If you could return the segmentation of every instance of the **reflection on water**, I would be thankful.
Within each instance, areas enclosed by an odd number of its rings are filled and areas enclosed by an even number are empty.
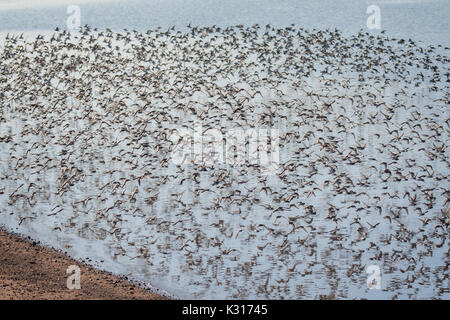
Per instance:
[[[281,299],[318,298],[432,298],[448,298],[448,287],[443,280],[448,276],[448,121],[445,71],[449,61],[430,50],[383,38],[381,42],[366,34],[351,38],[329,31],[268,30],[267,34],[231,29],[227,31],[194,32],[190,37],[181,33],[123,34],[96,34],[75,39],[60,33],[52,43],[46,40],[26,44],[21,40],[7,40],[0,65],[4,71],[0,77],[2,118],[0,135],[1,223],[61,248],[70,243],[69,253],[78,258],[89,258],[102,267],[152,284],[177,296],[193,298],[258,298]],[[204,133],[216,128],[225,136],[231,129],[278,129],[279,167],[274,175],[263,171],[263,166],[250,162],[247,140],[242,144],[223,146],[246,159],[242,164],[217,159],[209,166],[207,159],[191,153],[186,163],[176,167],[171,158],[173,149],[181,142],[191,147],[191,141],[171,140],[171,135],[182,127],[193,133],[199,122]],[[381,290],[367,290],[368,266],[377,265],[381,272]],[[259,147],[272,149],[271,143]],[[93,46],[98,54],[92,59]]]

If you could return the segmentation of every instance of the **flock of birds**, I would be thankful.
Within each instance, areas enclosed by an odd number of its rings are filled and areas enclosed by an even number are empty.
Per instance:
[[[448,48],[425,46],[406,40],[364,32],[346,37],[337,30],[307,30],[293,26],[282,28],[238,25],[225,28],[189,26],[188,31],[155,29],[147,32],[98,30],[86,26],[78,33],[57,30],[51,35],[27,39],[21,35],[7,35],[0,48],[0,223],[28,230],[39,228],[44,233],[71,234],[108,249],[105,263],[126,265],[137,279],[159,279],[168,291],[195,298],[259,298],[282,299],[315,298],[363,298],[375,293],[384,298],[449,298],[449,214],[450,196],[448,144],[450,131]],[[205,138],[211,128],[224,134],[234,129],[278,130],[279,165],[275,173],[264,173],[260,164],[248,161],[248,143],[233,147],[246,161],[238,163],[192,157],[180,165],[170,159],[180,143],[189,148],[192,141],[171,139],[178,129],[192,130],[200,124]],[[375,264],[381,269],[381,290],[367,290],[367,266]]]

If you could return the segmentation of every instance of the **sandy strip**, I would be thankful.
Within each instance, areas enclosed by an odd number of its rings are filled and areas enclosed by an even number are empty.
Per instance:
[[[91,267],[67,257],[64,253],[43,247],[37,243],[0,230],[0,299],[86,299],[165,299],[163,297],[136,286],[125,280],[103,271]],[[67,286],[67,280],[70,275],[65,272],[70,265],[76,265],[80,267],[81,273],[81,288],[69,290]]]

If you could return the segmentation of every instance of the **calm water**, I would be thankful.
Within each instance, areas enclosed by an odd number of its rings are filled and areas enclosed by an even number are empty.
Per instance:
[[[193,25],[207,26],[214,25],[224,26],[240,24],[252,25],[256,23],[264,25],[269,23],[280,27],[294,24],[308,28],[338,28],[348,33],[354,33],[361,29],[367,30],[366,23],[367,15],[366,10],[369,5],[379,5],[381,12],[381,26],[389,35],[420,40],[430,44],[450,46],[450,23],[448,17],[450,13],[450,1],[444,0],[373,0],[369,1],[361,0],[257,0],[152,0],[148,1],[129,0],[125,1],[84,1],[80,3],[82,25],[87,24],[101,28],[110,28],[115,30],[128,29],[146,30],[150,28],[174,26],[181,28],[187,26],[191,21]],[[26,1],[0,1],[0,31],[15,30],[52,30],[57,26],[64,29],[67,16],[66,10],[68,4],[76,4],[77,1],[64,1],[62,6],[55,1]],[[5,3],[33,4],[31,9],[17,5],[7,10]]]

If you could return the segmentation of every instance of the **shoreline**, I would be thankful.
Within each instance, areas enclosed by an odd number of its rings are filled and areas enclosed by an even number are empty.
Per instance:
[[[0,227],[0,300],[28,300],[32,299],[45,300],[102,300],[106,299],[117,300],[166,300],[167,298],[137,285],[125,278],[116,276],[109,272],[97,269],[92,266],[69,257],[62,251],[47,247],[38,242],[20,235],[6,231],[4,227]],[[67,280],[73,273],[67,273],[67,268],[72,265],[80,267],[81,281],[81,289],[67,289]]]

